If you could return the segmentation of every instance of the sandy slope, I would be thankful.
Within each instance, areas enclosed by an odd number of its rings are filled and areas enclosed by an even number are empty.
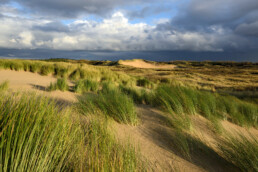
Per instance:
[[[119,63],[123,65],[131,66],[137,68],[146,68],[161,69],[173,69],[177,66],[173,65],[157,65],[145,62],[145,61],[138,59],[140,60],[135,59],[137,60],[120,61]]]
[[[38,74],[29,72],[19,71],[4,70],[0,70],[0,83],[1,83],[7,80],[10,84],[10,89],[14,91],[34,91],[38,93],[46,95],[56,99],[61,102],[66,103],[76,101],[76,94],[67,91],[67,92],[56,91],[50,92],[45,91],[45,89],[49,86],[51,82],[55,82],[56,80],[57,79],[51,76],[42,76]]]
[[[151,167],[156,171],[233,171],[237,170],[232,165],[227,162],[216,153],[215,152],[207,155],[201,151],[197,150],[190,161],[181,156],[173,147],[173,138],[175,135],[175,130],[172,129],[166,126],[163,112],[146,105],[142,105],[137,107],[138,112],[141,120],[141,124],[137,126],[131,126],[120,124],[115,123],[113,126],[113,130],[115,130],[116,134],[121,141],[128,141],[128,137],[135,145],[139,147],[142,154],[151,163]],[[194,124],[198,132],[204,133],[200,136],[196,136],[205,142],[216,142],[216,137],[207,124],[207,120],[200,116],[196,116]],[[195,132],[189,133],[196,138]]]

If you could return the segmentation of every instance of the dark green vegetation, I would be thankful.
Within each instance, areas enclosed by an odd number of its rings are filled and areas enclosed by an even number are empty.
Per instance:
[[[121,144],[109,129],[109,120],[128,125],[141,125],[140,114],[137,114],[137,106],[142,104],[164,111],[166,124],[174,133],[168,134],[171,150],[184,159],[190,162],[194,161],[197,155],[206,158],[222,159],[233,164],[243,171],[257,171],[258,157],[258,145],[256,137],[246,138],[245,136],[229,137],[220,122],[226,120],[242,127],[257,129],[258,109],[257,103],[253,97],[244,97],[229,95],[228,89],[216,91],[219,78],[223,81],[228,77],[230,72],[226,73],[223,80],[221,75],[216,78],[209,78],[210,82],[205,82],[211,71],[210,66],[217,70],[225,71],[227,67],[237,69],[238,67],[246,69],[251,66],[247,71],[246,76],[255,75],[256,64],[215,63],[205,62],[198,63],[190,62],[172,62],[180,68],[165,70],[167,69],[137,69],[122,66],[114,62],[98,62],[63,60],[34,61],[20,60],[0,60],[0,69],[21,70],[47,75],[52,75],[58,78],[56,83],[51,83],[49,87],[51,91],[56,90],[77,92],[78,102],[61,109],[56,102],[43,97],[18,95],[12,97],[13,93],[3,91],[8,89],[8,82],[0,83],[1,94],[0,101],[0,157],[1,171],[145,171],[147,167],[141,156],[131,144]],[[211,124],[215,135],[222,140],[218,145],[219,151],[212,148],[206,143],[191,135],[193,121],[192,116],[203,115]],[[231,78],[230,87],[236,86],[233,90],[241,89],[239,84]],[[176,78],[182,75],[182,71],[187,71],[181,79]],[[121,72],[122,70],[127,71],[130,75]],[[246,90],[249,86],[245,85],[242,89]],[[186,82],[186,78],[195,83]],[[250,90],[255,91],[256,87]],[[232,73],[237,72],[232,69]],[[213,86],[209,84],[213,81]]]

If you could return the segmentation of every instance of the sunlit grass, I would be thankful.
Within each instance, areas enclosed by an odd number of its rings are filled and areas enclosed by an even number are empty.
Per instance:
[[[66,79],[62,78],[58,78],[56,82],[57,83],[53,83],[51,82],[49,87],[48,88],[49,91],[59,90],[63,91],[67,91],[69,88],[68,84]]]
[[[220,145],[220,149],[223,154],[227,159],[238,167],[243,171],[258,171],[258,141],[256,137],[252,135],[249,135],[249,137],[246,137],[242,135],[238,134],[239,137],[235,137],[228,135],[226,139],[224,141],[222,145]]]
[[[5,81],[1,83],[0,84],[0,91],[5,90],[7,90],[9,87],[9,81]]]
[[[98,114],[100,111],[102,115],[103,114],[112,118],[118,122],[128,124],[133,124],[133,125],[137,124],[138,120],[133,100],[119,90],[111,90],[108,92],[103,92],[98,94],[100,95],[82,95],[79,99],[79,107],[83,113],[88,114]]]

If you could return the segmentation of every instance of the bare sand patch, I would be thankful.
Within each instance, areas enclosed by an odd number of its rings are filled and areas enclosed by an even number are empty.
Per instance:
[[[222,125],[226,133],[230,135],[235,137],[239,137],[239,135],[241,135],[247,138],[250,138],[250,135],[255,136],[253,137],[258,138],[258,130],[252,127],[250,128],[245,128],[232,123],[228,121],[222,121]]]
[[[173,65],[168,65],[170,64],[166,65],[158,64],[152,63],[154,64],[146,62],[140,59],[136,59],[134,60],[123,60],[119,61],[119,65],[120,64],[133,67],[138,68],[145,68],[160,69],[173,69],[177,66]]]
[[[203,152],[196,150],[198,155],[194,155],[192,160],[190,161],[182,157],[179,152],[174,149],[172,144],[175,138],[175,130],[171,128],[166,126],[165,121],[165,114],[159,110],[146,105],[137,106],[137,109],[141,123],[137,126],[130,126],[122,124],[114,123],[113,127],[113,131],[115,131],[117,138],[122,141],[131,141],[136,147],[138,146],[142,155],[150,162],[150,164],[154,171],[231,171],[235,168],[230,165],[226,163],[224,159],[220,157],[215,158],[214,154],[206,155],[205,157]],[[202,141],[206,142],[214,141],[215,137],[216,137],[212,131],[201,131],[208,128],[207,120],[202,117],[198,116],[193,119],[195,124],[199,125],[196,131],[204,133],[202,137],[206,137]],[[188,133],[194,137],[196,137],[195,133]]]
[[[52,76],[43,76],[36,73],[22,71],[2,70],[0,70],[0,83],[4,82],[5,81],[9,81],[10,89],[14,91],[33,91],[37,93],[43,94],[52,98],[57,99],[64,102],[64,103],[68,102],[72,102],[76,101],[76,94],[72,92],[68,92],[68,91],[64,92],[58,91],[54,91],[50,92],[46,91],[47,87],[49,86],[51,82],[55,82],[56,80],[57,79]],[[72,82],[68,84],[72,85]]]

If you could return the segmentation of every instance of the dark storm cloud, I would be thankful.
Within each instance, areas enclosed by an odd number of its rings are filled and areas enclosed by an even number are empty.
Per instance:
[[[236,32],[237,34],[241,34],[247,36],[249,36],[258,37],[258,19],[257,21],[250,23],[245,23],[241,24],[236,28]]]
[[[70,31],[68,27],[60,22],[56,21],[58,22],[52,22],[42,25],[36,25],[31,29],[35,30],[38,30],[48,32],[68,32]]]
[[[256,0],[200,0],[193,0],[188,4],[181,8],[181,12],[172,20],[173,23],[179,25],[186,27],[186,26],[190,26],[190,28],[195,26],[206,27],[212,25],[224,25],[228,26],[230,25],[234,26],[244,21],[242,20],[248,20],[248,16],[253,13],[258,11],[258,1]]]
[[[103,16],[109,14],[114,8],[128,5],[143,4],[148,4],[155,3],[155,1],[153,0],[146,1],[142,0],[132,0],[128,1],[122,0],[25,0],[27,1],[21,0],[14,0],[23,6],[27,8],[33,13],[40,14],[44,14],[48,16],[52,16],[70,18],[75,18],[79,15],[84,14],[93,14]],[[163,1],[167,1],[165,0],[161,0],[161,2]],[[172,0],[167,0],[168,2]]]
[[[143,18],[155,15],[166,12],[171,11],[171,7],[166,6],[162,6],[160,5],[158,6],[154,6],[156,7],[150,6],[146,6],[139,10],[134,10],[128,11],[126,12],[127,16],[131,19],[139,18]]]
[[[161,24],[156,27],[158,31],[170,31],[171,35],[179,32],[188,33],[198,33],[203,35],[207,34],[211,36],[214,35],[215,39],[214,40],[213,46],[221,47],[224,51],[229,50],[240,49],[248,51],[248,49],[258,49],[258,1],[256,0],[193,0],[187,4],[183,4],[180,8],[178,14],[169,21],[169,22]]]

